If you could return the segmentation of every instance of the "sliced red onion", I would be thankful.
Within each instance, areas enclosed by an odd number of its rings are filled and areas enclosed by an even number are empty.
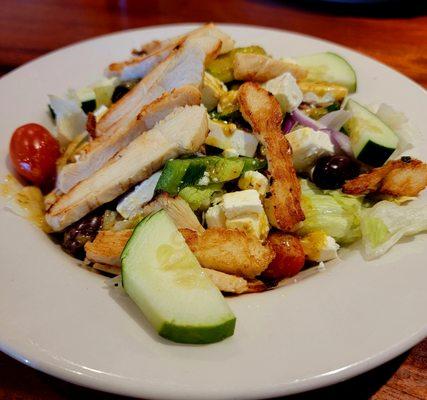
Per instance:
[[[315,130],[322,131],[328,134],[332,142],[337,149],[341,149],[344,153],[351,157],[354,157],[353,152],[351,147],[351,143],[348,136],[341,132],[337,130],[328,128],[324,124],[319,121],[315,121],[306,115],[300,110],[296,109],[290,115],[300,124]],[[340,113],[340,119],[344,119],[345,114],[347,119],[347,114]],[[346,111],[343,112],[347,113]]]
[[[324,126],[319,124],[314,120],[309,117],[303,112],[298,109],[293,110],[290,115],[295,119],[295,121],[304,126],[308,127],[312,129],[317,130],[324,128],[326,128]]]
[[[324,126],[328,129],[333,129],[331,130],[339,131],[344,124],[351,118],[352,114],[351,112],[344,110],[336,110],[338,111],[333,111],[325,115],[318,120],[317,123]]]
[[[354,158],[354,154],[352,149],[350,140],[348,136],[343,133],[342,132],[330,129],[324,129],[320,130],[328,134],[332,142],[337,148],[341,149],[344,153],[350,157]]]
[[[286,134],[290,132],[297,122],[295,120],[291,114],[286,114],[284,120],[282,128],[283,133]]]

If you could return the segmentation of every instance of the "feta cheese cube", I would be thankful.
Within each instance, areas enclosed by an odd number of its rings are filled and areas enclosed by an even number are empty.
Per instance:
[[[121,200],[117,206],[117,210],[123,218],[127,219],[132,217],[136,215],[141,209],[144,205],[148,203],[153,198],[156,186],[159,179],[161,175],[161,171],[158,171],[149,178],[144,181],[140,184],[129,194]]]
[[[231,148],[229,149],[225,149],[222,154],[225,158],[235,158],[239,156],[239,154],[236,149]]]
[[[243,190],[252,189],[256,190],[261,196],[265,196],[269,189],[269,184],[268,179],[264,175],[257,171],[246,171],[238,181],[238,187]]]
[[[198,185],[205,186],[207,186],[210,182],[210,176],[209,172],[205,171],[203,177],[198,181]]]
[[[316,131],[308,127],[304,127],[291,132],[285,136],[286,137],[291,146],[293,163],[296,170],[300,172],[306,171],[321,157],[334,154],[334,146],[328,134],[321,131]]]
[[[266,239],[269,231],[269,227],[268,220],[266,215],[263,210],[260,214],[249,214],[245,216],[240,217],[231,219],[226,219],[226,227],[230,229],[239,229],[257,237],[262,240]]]
[[[280,104],[283,113],[292,111],[298,107],[301,103],[303,99],[303,95],[295,79],[291,73],[287,72],[279,76],[264,83],[263,87],[271,93],[273,94]]]
[[[228,124],[216,121],[209,120],[209,129],[210,131],[206,139],[205,143],[212,146],[220,148],[224,150],[230,149],[234,149],[238,155],[250,157],[254,157],[258,144],[258,139],[252,134],[236,128],[235,124]]]
[[[206,211],[205,216],[206,223],[208,227],[208,228],[219,227],[226,227],[226,222],[224,210],[222,204],[218,204],[211,207]]]
[[[246,190],[242,191],[223,194],[222,202],[211,207],[206,212],[205,217],[208,228],[217,227],[224,227],[230,229],[240,229],[263,240],[267,237],[269,230],[269,226],[268,219],[265,213],[258,193],[254,190]]]
[[[322,262],[334,259],[338,257],[337,251],[340,247],[336,242],[334,238],[325,234],[323,231],[316,231],[311,233],[310,233],[301,239],[301,243],[307,258],[312,261],[318,262]]]
[[[252,213],[257,214],[264,212],[262,204],[259,195],[257,191],[252,189],[240,191],[235,192],[227,193],[223,195],[223,203],[225,215],[227,219],[231,219],[236,218],[247,215]]]

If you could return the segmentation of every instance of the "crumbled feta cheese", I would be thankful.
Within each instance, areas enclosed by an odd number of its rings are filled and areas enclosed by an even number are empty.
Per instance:
[[[157,183],[161,175],[161,171],[158,171],[149,178],[144,181],[140,184],[129,194],[121,200],[117,206],[117,210],[123,218],[127,219],[130,218],[138,213],[144,205],[148,203],[153,197]]]
[[[328,134],[321,131],[316,131],[308,127],[304,127],[293,131],[286,135],[286,137],[292,148],[292,158],[295,169],[300,172],[305,171],[308,169],[321,157],[334,154],[334,146]]]
[[[220,148],[224,150],[230,149],[234,149],[238,155],[250,157],[254,157],[258,144],[258,139],[252,134],[236,128],[235,124],[228,124],[216,121],[209,120],[209,129],[210,131],[206,139],[205,143],[212,146]]]
[[[303,95],[295,79],[291,73],[287,72],[279,76],[264,83],[263,87],[267,90],[274,95],[280,104],[282,112],[288,112],[292,111],[298,107],[301,103],[303,99]]]
[[[198,185],[205,186],[209,184],[210,182],[210,176],[209,172],[205,171],[203,177],[198,181]]]
[[[227,219],[237,218],[245,215],[253,213],[258,214],[263,212],[263,207],[259,195],[257,191],[252,189],[240,191],[235,192],[227,193],[223,195],[223,202],[225,214]]]
[[[243,190],[249,189],[253,189],[257,191],[261,196],[265,196],[269,189],[269,184],[268,179],[264,175],[257,171],[246,171],[238,181],[238,187]]]
[[[239,156],[239,154],[236,149],[231,148],[229,149],[225,149],[222,154],[225,158],[235,158]]]
[[[205,218],[208,228],[219,227],[225,227],[226,225],[225,214],[223,208],[221,204],[218,204],[211,207],[207,210],[205,214]]]
[[[309,260],[317,262],[321,262],[331,260],[337,258],[338,256],[337,252],[340,247],[336,242],[334,238],[325,234],[323,231],[316,231],[311,233],[310,233],[301,239],[301,243],[303,247],[305,255]]]
[[[320,105],[332,103],[336,100],[335,99],[332,93],[327,93],[320,97],[316,94],[313,92],[305,92],[303,96],[303,100],[305,103],[314,104],[318,104]]]

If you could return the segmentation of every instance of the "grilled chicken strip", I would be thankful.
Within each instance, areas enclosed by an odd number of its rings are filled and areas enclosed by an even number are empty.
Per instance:
[[[55,231],[59,231],[78,220],[97,207],[110,201],[124,193],[134,185],[146,179],[163,166],[167,160],[181,155],[195,153],[204,142],[208,131],[208,121],[206,109],[201,106],[187,106],[176,110],[153,128],[137,138],[117,154],[100,169],[91,176],[73,187],[68,193],[64,194],[47,210],[46,217],[47,222]]]
[[[246,278],[254,278],[262,273],[268,266],[275,256],[274,250],[269,245],[265,245],[254,236],[249,235],[245,232],[237,229],[213,228],[209,228],[200,234],[194,231],[187,229],[180,229],[181,234],[184,236],[187,244],[198,260],[202,267],[216,270],[222,272],[239,276]]]
[[[153,41],[142,46],[140,50],[135,52],[139,55],[123,62],[113,63],[109,66],[109,71],[110,75],[117,76],[124,80],[130,79],[141,78],[147,74],[156,66],[168,56],[175,47],[181,44],[186,40],[190,38],[194,38],[206,36],[215,38],[221,41],[220,55],[226,53],[234,48],[234,40],[228,35],[216,27],[212,22],[183,35],[162,41]]]
[[[100,231],[94,240],[85,244],[86,258],[93,263],[93,268],[112,274],[116,275],[120,274],[121,268],[121,261],[120,256],[126,244],[132,233],[132,230],[125,230],[121,231]],[[244,293],[261,291],[266,290],[265,284],[257,280],[247,280],[241,277],[210,269],[204,268],[205,272],[216,286],[223,292],[239,294]]]
[[[374,169],[370,172],[359,176],[345,183],[342,189],[344,193],[355,195],[363,195],[371,193],[379,193],[398,197],[401,196],[407,196],[414,197],[427,186],[427,165],[419,160],[402,157],[402,159],[387,162],[384,166]]]
[[[290,145],[281,130],[282,116],[280,105],[271,93],[262,88],[258,84],[249,82],[242,85],[239,90],[238,99],[240,110],[244,118],[251,126],[255,134],[265,148],[270,178],[270,192],[266,197],[264,204],[270,223],[274,226],[284,231],[292,231],[298,223],[304,220],[304,216],[301,206],[301,190],[292,161]]]
[[[233,64],[234,78],[237,80],[265,82],[278,76],[286,72],[290,72],[297,80],[304,79],[307,75],[307,71],[296,63],[279,60],[266,56],[258,54],[236,53]]]
[[[58,173],[56,186],[61,192],[66,193],[74,186],[81,181],[89,177],[100,168],[119,151],[125,147],[142,133],[152,128],[174,110],[178,107],[188,105],[198,105],[201,101],[201,95],[199,90],[193,86],[188,85],[165,93],[151,103],[143,107],[131,127],[126,131],[107,137],[103,136],[95,138],[84,150],[79,159],[78,162],[66,164]]]

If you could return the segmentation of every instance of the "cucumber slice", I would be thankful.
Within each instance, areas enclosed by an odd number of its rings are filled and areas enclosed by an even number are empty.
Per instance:
[[[172,195],[177,195],[184,187],[196,185],[206,170],[211,182],[218,183],[225,182],[236,179],[244,172],[251,170],[256,170],[265,167],[266,162],[258,159],[248,157],[228,158],[217,156],[210,156],[206,157],[169,160],[166,164],[156,187],[157,191],[164,191]]]
[[[118,78],[114,77],[112,78],[105,78],[93,85],[93,90],[95,94],[96,98],[96,107],[98,108],[102,106],[110,107],[112,102],[111,100],[115,89],[119,82]]]
[[[300,57],[296,59],[297,63],[308,70],[307,80],[331,82],[344,86],[351,92],[355,92],[357,88],[357,80],[355,71],[345,59],[335,53],[329,52],[321,53]]]
[[[123,288],[138,306],[160,336],[173,341],[182,343],[203,344],[217,342],[233,335],[236,319],[218,288],[210,281],[193,254],[186,244],[184,239],[168,216],[165,211],[162,210],[147,217],[138,224],[121,255]]]
[[[346,110],[352,112],[353,116],[342,126],[349,136],[354,154],[357,159],[369,165],[376,167],[383,165],[395,150],[398,144],[398,137],[385,123],[374,114],[354,100],[349,99],[345,107]]]
[[[189,205],[193,211],[205,211],[210,207],[211,203],[212,196],[215,194],[222,194],[222,183],[216,183],[205,186],[188,186],[184,188],[179,192],[179,196],[185,200]]]
[[[96,96],[94,90],[90,88],[82,88],[76,92],[76,96],[79,101],[80,101],[82,110],[87,114],[96,110]]]

